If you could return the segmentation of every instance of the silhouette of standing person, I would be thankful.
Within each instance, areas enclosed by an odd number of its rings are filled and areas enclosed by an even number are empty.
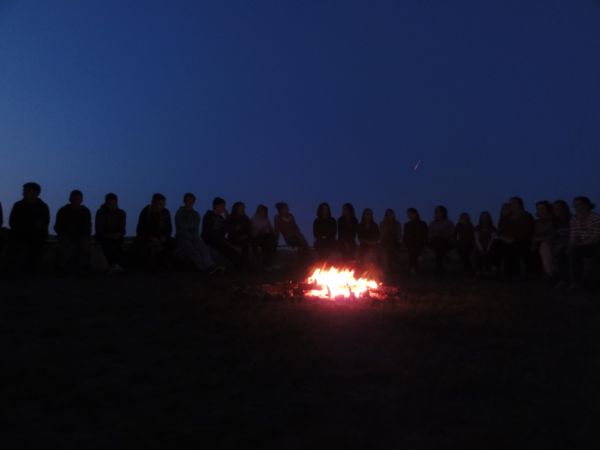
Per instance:
[[[73,190],[69,196],[69,203],[58,210],[54,227],[54,229],[57,234],[59,246],[59,262],[58,266],[61,271],[73,273],[74,272],[85,271],[89,269],[90,257],[90,242],[92,226],[90,209],[83,205],[83,193],[79,190]]]
[[[95,237],[101,246],[104,255],[108,263],[111,272],[122,271],[122,263],[124,239],[126,230],[126,212],[119,207],[117,194],[109,193],[105,197],[105,203],[97,210],[95,218]]]
[[[153,269],[164,267],[168,265],[171,252],[173,248],[171,215],[169,211],[166,207],[166,197],[160,193],[155,193],[152,198],[151,204],[144,207],[139,216],[136,231],[136,246],[144,264]]]
[[[12,208],[9,219],[10,229],[9,237],[11,246],[10,257],[15,269],[24,269],[30,271],[39,271],[47,240],[50,218],[50,212],[48,206],[39,198],[41,193],[41,186],[33,181],[23,185],[23,199],[15,203]]]
[[[419,266],[419,260],[423,250],[427,244],[428,238],[428,229],[427,225],[420,217],[418,210],[415,208],[407,208],[407,214],[408,220],[404,226],[404,235],[403,240],[409,255],[409,270],[411,274],[416,274]]]
[[[328,203],[321,203],[318,207],[317,212],[317,216],[313,223],[313,235],[315,239],[314,247],[320,259],[327,259],[334,250],[335,250],[337,226],[336,222],[331,215],[330,207]]]
[[[338,246],[344,260],[353,260],[356,256],[356,244],[358,229],[358,221],[355,214],[355,209],[351,203],[345,203],[342,207],[342,213],[337,222]]]

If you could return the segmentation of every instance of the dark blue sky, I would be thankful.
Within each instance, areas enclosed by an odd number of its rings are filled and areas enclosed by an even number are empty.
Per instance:
[[[456,0],[350,0],[78,1],[0,1],[0,199],[6,208],[17,198],[23,181],[38,180],[53,211],[66,201],[69,189],[82,188],[89,206],[96,210],[105,192],[116,191],[130,216],[129,230],[139,210],[156,190],[164,192],[173,211],[184,191],[196,191],[203,210],[217,194],[230,201],[245,200],[252,212],[257,202],[289,201],[306,231],[319,201],[329,201],[337,214],[343,201],[353,201],[358,209],[371,205],[379,219],[386,207],[396,208],[403,220],[405,207],[417,205],[428,220],[435,203],[447,203],[454,219],[462,209],[474,213],[487,208],[496,214],[500,202],[509,195],[521,194],[528,202],[587,194],[600,201],[600,186],[596,177],[600,164],[600,1],[596,0]],[[413,171],[416,160],[423,160],[420,169]]]

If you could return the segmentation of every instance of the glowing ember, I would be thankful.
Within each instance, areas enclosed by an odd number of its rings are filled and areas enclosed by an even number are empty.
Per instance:
[[[323,299],[334,299],[339,297],[348,298],[353,297],[357,298],[365,296],[372,290],[377,290],[380,284],[376,280],[361,277],[356,279],[354,270],[348,269],[339,269],[335,267],[329,268],[316,268],[308,278],[307,283],[315,288],[306,291],[305,295],[312,297],[317,297]]]

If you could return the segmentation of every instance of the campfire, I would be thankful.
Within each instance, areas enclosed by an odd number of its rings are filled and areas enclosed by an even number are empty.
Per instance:
[[[382,283],[374,276],[366,271],[359,275],[355,268],[346,267],[327,266],[323,265],[309,270],[306,277],[301,280],[290,280],[271,284],[238,286],[233,293],[233,298],[240,299],[289,300],[295,301],[312,300],[321,300],[329,302],[341,301],[345,302],[364,301],[399,300],[398,289],[392,286],[387,286]]]
[[[312,288],[306,291],[305,295],[309,297],[316,297],[321,299],[334,300],[338,298],[359,298],[367,296],[372,291],[376,291],[381,284],[373,279],[366,277],[355,278],[355,270],[347,268],[338,269],[337,267],[333,266],[329,268],[315,268],[307,280],[307,284]]]

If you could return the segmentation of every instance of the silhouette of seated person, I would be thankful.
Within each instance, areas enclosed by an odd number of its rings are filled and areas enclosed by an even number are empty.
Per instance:
[[[336,245],[337,224],[334,218],[332,217],[330,207],[328,203],[322,203],[318,206],[317,215],[313,223],[314,247],[320,259],[327,259],[335,249]]]
[[[409,259],[409,272],[412,274],[416,274],[419,267],[419,264],[422,253],[428,242],[428,227],[425,221],[420,218],[420,214],[416,208],[407,208],[407,215],[408,221],[404,224],[403,240],[404,244],[408,251]]]
[[[6,235],[5,230],[3,226],[4,224],[3,219],[4,221],[2,205],[0,202],[0,258],[4,257],[3,256],[4,246],[5,248]]]
[[[573,208],[575,213],[571,219],[570,226],[569,249],[570,273],[571,282],[570,289],[577,288],[583,286],[594,288],[598,288],[600,276],[599,272],[600,266],[600,214],[593,211],[595,206],[588,197],[581,196],[575,198],[573,202]],[[584,270],[584,263],[587,258],[590,262],[589,272]]]
[[[309,246],[305,238],[299,228],[292,213],[290,212],[288,204],[284,202],[280,202],[275,205],[278,212],[274,218],[274,229],[277,244],[279,241],[279,236],[282,236],[286,245],[293,247],[298,249],[298,255],[301,259],[305,259],[308,255]]]
[[[556,288],[563,288],[567,286],[569,281],[569,259],[570,227],[572,215],[569,206],[565,200],[557,200],[552,205],[552,214],[554,218],[554,234],[552,242],[552,250],[555,258],[556,276]]]
[[[227,241],[226,236],[227,232],[226,217],[227,213],[225,200],[219,197],[213,198],[212,208],[206,212],[203,219],[201,236],[205,243],[233,265],[236,269],[240,270],[243,265],[243,259],[239,252]]]
[[[268,209],[266,206],[261,204],[257,208],[255,213],[251,221],[252,231],[253,246],[257,253],[260,253],[261,266],[263,269],[268,271],[274,268],[272,265],[274,256],[276,252],[277,242],[273,226],[269,218]]]
[[[555,267],[555,263],[556,255],[553,248],[553,242],[557,233],[556,227],[557,223],[556,219],[553,214],[552,204],[548,201],[544,200],[536,202],[536,217],[534,220],[534,230],[532,238],[531,252],[537,267],[541,264],[544,278],[549,281],[553,280],[556,274]]]
[[[244,264],[248,264],[249,250],[252,238],[252,226],[250,218],[245,214],[245,204],[242,202],[237,202],[233,204],[231,214],[226,218],[227,239],[233,246],[240,249]]]
[[[123,270],[122,265],[124,240],[126,229],[126,212],[119,207],[117,194],[112,193],[108,193],[102,206],[97,210],[95,218],[95,237],[100,246],[109,266],[111,272]]]
[[[378,226],[373,217],[373,212],[370,208],[366,208],[363,212],[358,228],[358,239],[360,244],[359,249],[359,262],[363,264],[368,263],[373,263],[377,258],[380,236],[380,231]]]
[[[380,232],[380,251],[382,266],[385,271],[389,273],[393,272],[394,269],[399,257],[399,251],[402,238],[402,225],[397,219],[394,210],[390,209],[385,210],[384,218],[379,224]]]
[[[89,269],[90,256],[90,242],[92,226],[90,209],[83,205],[83,193],[78,190],[73,190],[70,194],[68,204],[60,208],[57,214],[54,229],[57,234],[59,247],[59,257],[58,266],[61,271],[72,272],[83,271]]]
[[[502,243],[501,248],[504,264],[505,274],[509,277],[522,277],[527,270],[530,262],[530,258],[534,228],[534,220],[531,214],[525,210],[523,200],[518,197],[512,197],[509,202],[507,209],[501,217],[499,224],[499,236]]]
[[[183,206],[180,207],[175,215],[175,222],[176,232],[175,236],[176,246],[175,254],[179,259],[191,263],[198,271],[212,273],[218,269],[214,262],[209,249],[200,237],[200,228],[201,218],[199,213],[194,208],[196,198],[194,194],[190,193],[186,193],[183,198]]]
[[[478,224],[474,230],[474,234],[476,250],[477,268],[477,274],[486,276],[496,270],[499,262],[498,257],[498,231],[494,224],[491,214],[487,211],[482,211],[479,217]]]
[[[337,221],[337,226],[338,246],[344,260],[351,260],[355,259],[357,246],[356,242],[358,229],[358,219],[356,218],[354,206],[349,203],[345,203],[342,207],[342,214]]]
[[[36,271],[40,269],[48,235],[48,230],[50,219],[49,207],[39,198],[41,193],[41,186],[33,181],[23,185],[23,199],[13,205],[9,218],[10,231],[9,236],[10,244],[9,257],[14,269],[24,269],[28,271]]]
[[[157,193],[152,196],[151,204],[146,206],[140,213],[136,230],[136,246],[139,257],[143,258],[143,264],[151,269],[163,268],[168,265],[170,256],[173,249],[171,215],[169,211],[166,207],[166,198],[163,194]]]
[[[436,272],[443,275],[446,258],[449,252],[453,249],[454,241],[455,225],[448,217],[448,211],[446,207],[442,205],[435,207],[434,214],[434,218],[429,225],[429,234],[430,246],[433,250],[435,254],[436,268]]]
[[[463,267],[464,272],[468,274],[473,272],[473,266],[472,261],[474,252],[476,247],[475,238],[475,227],[471,220],[470,214],[464,212],[459,215],[459,220],[455,227],[454,238],[455,246]]]

